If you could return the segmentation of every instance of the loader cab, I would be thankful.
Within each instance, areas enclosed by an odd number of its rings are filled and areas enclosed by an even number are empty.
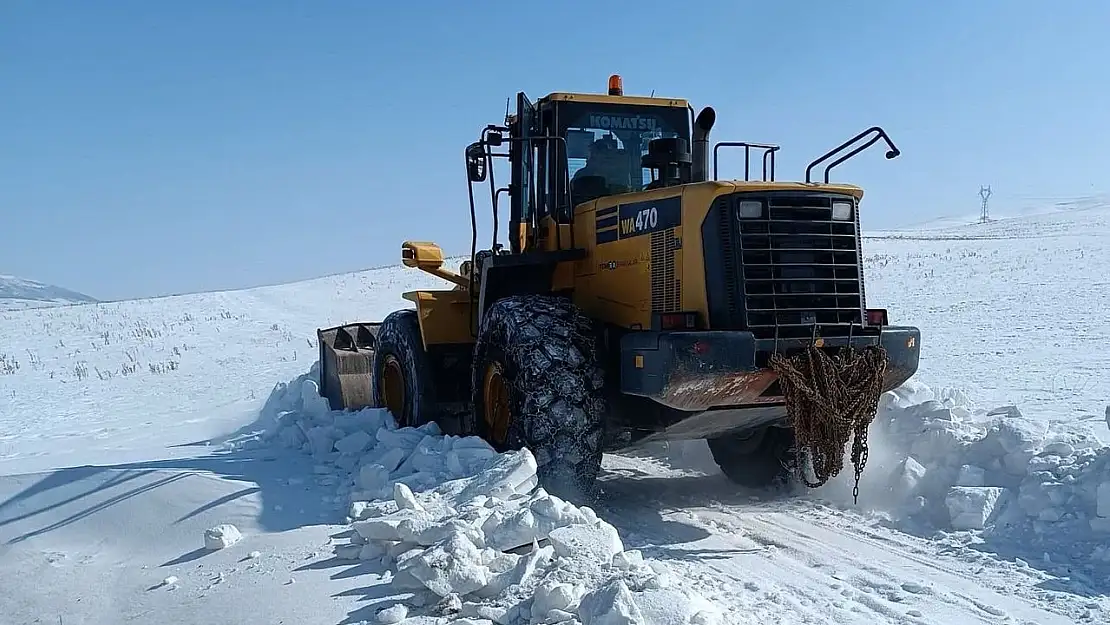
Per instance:
[[[663,185],[690,181],[688,170],[692,120],[690,105],[684,99],[624,96],[618,76],[610,79],[609,94],[550,93],[533,104],[524,93],[517,94],[516,113],[508,116],[506,122],[510,137],[508,155],[511,170],[509,227],[512,253],[524,252],[534,243],[542,222],[548,218],[559,224],[570,223],[575,206],[603,197],[655,188]]]

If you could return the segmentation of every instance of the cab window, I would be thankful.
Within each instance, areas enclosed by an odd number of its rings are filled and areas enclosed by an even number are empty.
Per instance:
[[[579,117],[579,121],[566,126],[568,161],[571,177],[571,190],[574,204],[616,194],[640,191],[651,181],[651,171],[641,166],[641,158],[647,151],[649,142],[656,138],[682,136],[658,117],[643,115],[617,115],[598,112],[590,112]]]

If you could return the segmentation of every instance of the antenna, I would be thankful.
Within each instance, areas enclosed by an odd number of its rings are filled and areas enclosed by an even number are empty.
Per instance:
[[[988,200],[992,193],[990,185],[985,186],[981,186],[979,193],[982,199],[979,223],[986,223],[990,221],[988,206]]]

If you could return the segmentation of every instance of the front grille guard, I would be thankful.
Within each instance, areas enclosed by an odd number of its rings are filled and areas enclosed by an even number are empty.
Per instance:
[[[854,330],[858,325],[862,331],[867,327],[864,323],[857,324],[851,321],[848,325],[848,332],[846,342],[846,346],[853,346]],[[774,347],[772,353],[778,356],[782,344],[785,339],[780,340],[778,329],[779,329],[776,323],[774,337]],[[814,323],[809,341],[809,345],[815,345],[817,341],[819,328],[818,324]],[[880,323],[876,337],[876,344],[882,344],[883,327]]]
[[[810,344],[815,343],[823,330],[835,332],[829,339],[853,341],[858,334],[876,336],[866,331],[871,327],[867,322],[856,204],[853,198],[853,217],[842,222],[831,218],[833,195],[744,195],[734,196],[730,212],[732,219],[736,219],[737,261],[742,278],[740,295],[745,326],[759,337],[773,339],[775,353],[788,341],[806,339],[800,328],[808,327]],[[825,276],[789,277],[791,264],[778,262],[777,257],[784,251],[788,253],[822,255],[830,261]],[[758,218],[739,218],[737,202],[742,198],[762,201],[764,213]],[[832,285],[797,294],[787,287],[807,283]],[[841,292],[842,285],[850,281],[841,274],[846,267],[852,271],[853,291]],[[750,263],[745,251],[767,255],[764,263]],[[775,224],[791,223],[807,223],[800,234],[793,225],[776,232]],[[806,300],[820,301],[833,302],[831,307],[819,307],[804,304]],[[770,323],[753,323],[753,313],[765,316],[770,313]],[[765,238],[765,246],[753,248],[744,240]],[[853,239],[850,248],[838,247],[835,242],[849,236]],[[753,281],[769,286],[769,292],[753,292]],[[786,306],[780,305],[780,299],[799,299],[802,305]],[[766,277],[752,278],[756,265],[766,269]],[[806,213],[825,213],[818,219],[798,219]],[[752,303],[769,301],[772,307],[754,308]],[[782,319],[796,314],[800,322],[784,323]],[[808,247],[793,246],[789,243],[807,239]],[[850,262],[840,262],[838,255],[851,254]],[[847,232],[835,232],[839,223],[849,227]],[[828,231],[813,227],[817,224],[828,224]],[[850,306],[841,305],[846,297],[852,302]],[[811,323],[804,323],[808,313],[813,317]],[[881,340],[882,327],[880,323],[877,334]],[[823,245],[812,244],[823,240]]]

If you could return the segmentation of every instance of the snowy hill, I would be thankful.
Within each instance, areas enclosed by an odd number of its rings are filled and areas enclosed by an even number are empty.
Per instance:
[[[94,303],[98,300],[81,293],[31,280],[24,279],[8,275],[0,275],[0,310],[13,310],[85,303]]]
[[[1110,396],[1110,381],[1102,373],[1110,362],[1110,355],[1096,346],[1107,337],[1104,319],[1110,303],[1110,281],[1101,268],[1110,266],[1110,207],[1072,212],[1051,212],[1024,218],[920,232],[872,235],[864,241],[868,304],[873,306],[888,305],[893,323],[902,320],[921,326],[923,334],[921,382],[960,389],[976,402],[986,405],[1018,404],[1028,411],[1067,412],[1059,418],[1073,420],[1103,417],[1106,399]]]
[[[990,219],[995,222],[1017,220],[1050,215],[1056,213],[1078,211],[1105,211],[1110,209],[1110,194],[1102,193],[1049,202],[1025,200],[1021,206],[1011,206],[1001,210],[995,209],[990,210]],[[892,234],[902,231],[915,232],[939,230],[954,228],[979,227],[980,212],[977,210],[959,215],[952,215],[937,218],[903,228],[887,231]]]
[[[852,505],[848,472],[823,488],[785,498],[737,489],[716,470],[700,441],[605,458],[604,498],[589,509],[572,506],[535,490],[529,453],[496,455],[480,442],[443,436],[433,428],[396,430],[384,412],[332,413],[315,392],[315,328],[383,316],[402,305],[402,291],[443,284],[415,270],[391,268],[250,290],[0,313],[0,588],[0,612],[13,622],[334,623],[654,623],[702,625],[742,623],[1097,623],[1110,621],[1110,453],[1104,416],[1110,390],[1105,349],[1107,297],[1102,267],[1110,266],[1110,212],[1095,209],[1050,213],[979,226],[883,234],[865,241],[868,303],[889,308],[892,322],[919,325],[923,331],[921,372],[900,391],[887,394],[870,435],[871,451],[858,506]]]

